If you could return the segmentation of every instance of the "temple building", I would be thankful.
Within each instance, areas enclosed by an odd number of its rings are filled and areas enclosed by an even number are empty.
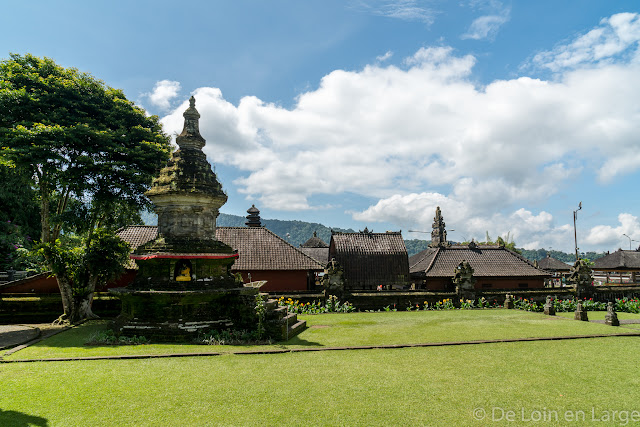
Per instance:
[[[409,288],[409,274],[408,255],[401,232],[374,233],[366,229],[356,233],[333,232],[329,248],[329,258],[337,261],[344,268],[345,290],[375,290],[381,288],[387,290]]]
[[[593,267],[594,273],[605,277],[606,282],[613,282],[614,280],[619,283],[627,282],[628,283],[637,283],[637,276],[640,271],[640,247],[635,250],[624,250],[620,249],[603,257],[595,259]]]
[[[472,241],[467,245],[451,245],[446,239],[445,225],[439,206],[434,219],[432,235],[432,241],[429,248],[409,258],[410,274],[412,283],[419,289],[451,291],[455,288],[453,280],[457,267],[462,263],[467,263],[472,267],[476,289],[514,289],[543,288],[545,279],[552,275],[536,267],[527,259],[501,245],[479,245]]]
[[[231,273],[240,273],[245,282],[267,281],[260,289],[262,292],[299,291],[312,290],[316,288],[317,275],[323,271],[324,265],[261,225],[259,210],[253,205],[247,212],[247,227],[216,227],[216,239],[237,251],[238,258],[231,267]],[[157,226],[130,226],[119,230],[118,235],[134,249],[157,237]],[[136,267],[129,264],[130,269]],[[132,272],[127,274],[136,274]]]
[[[551,287],[559,287],[563,286],[563,277],[568,276],[571,271],[571,265],[565,263],[552,257],[548,252],[546,257],[540,260],[533,262],[535,266],[551,273],[553,276],[552,278],[548,279],[547,284]]]

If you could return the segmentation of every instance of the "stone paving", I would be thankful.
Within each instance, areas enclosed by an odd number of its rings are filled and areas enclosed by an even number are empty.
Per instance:
[[[37,338],[41,335],[41,330],[36,327],[25,325],[0,325],[0,349],[10,348],[27,342]]]

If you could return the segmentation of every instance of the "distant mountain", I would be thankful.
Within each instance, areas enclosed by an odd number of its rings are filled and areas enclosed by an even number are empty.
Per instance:
[[[331,238],[331,228],[318,223],[312,223],[295,220],[287,220],[267,219],[261,218],[261,222],[265,227],[293,245],[297,247],[304,243],[313,236],[314,231],[317,232],[318,237],[328,244]],[[234,227],[245,226],[246,219],[245,217],[221,213],[218,218],[216,225],[226,227]],[[334,231],[347,232],[355,232],[351,229],[333,228]]]

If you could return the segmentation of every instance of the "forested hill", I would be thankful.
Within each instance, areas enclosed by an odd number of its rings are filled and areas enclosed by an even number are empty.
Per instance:
[[[312,223],[296,220],[287,220],[267,219],[261,218],[261,223],[268,229],[284,239],[296,247],[298,247],[312,237],[315,231],[320,239],[329,244],[331,237],[331,228],[318,223]],[[221,213],[218,218],[217,225],[224,227],[234,227],[245,226],[246,218],[239,216]],[[334,231],[349,232],[355,232],[351,229],[333,228]]]
[[[331,228],[319,223],[312,223],[296,220],[287,220],[267,219],[261,218],[261,222],[264,226],[296,247],[298,247],[312,237],[314,232],[325,242],[329,244],[331,236]],[[245,227],[246,217],[221,213],[218,218],[216,225],[226,227]],[[413,239],[405,240],[406,247],[409,256],[414,255],[427,248],[430,241],[426,240]],[[539,260],[547,256],[547,249],[527,250],[519,248],[518,251],[526,258],[532,261]],[[575,254],[553,250],[549,254],[558,260],[572,264],[575,260]],[[146,224],[155,225],[157,220],[154,215],[142,215]],[[605,253],[588,252],[584,256],[591,260],[602,257]],[[347,232],[355,232],[351,229],[332,228],[336,231]]]

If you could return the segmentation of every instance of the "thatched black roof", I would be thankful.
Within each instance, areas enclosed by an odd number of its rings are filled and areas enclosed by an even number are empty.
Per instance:
[[[538,261],[538,267],[545,270],[551,271],[568,272],[571,270],[571,266],[561,261],[554,258],[549,255],[546,257]]]
[[[299,246],[302,248],[327,248],[330,246],[318,237],[316,232],[314,232],[312,237],[307,240],[306,242]]]
[[[627,270],[640,270],[640,251],[636,250],[624,250],[620,249],[617,251],[609,254],[603,257],[594,260],[594,264],[593,268],[597,270],[618,270],[622,271]]]
[[[409,271],[407,251],[400,232],[373,233],[365,231],[356,233],[346,233],[336,232],[332,234],[329,254],[329,258],[334,258],[344,267],[344,274],[348,287],[352,289],[376,289],[378,285],[401,287],[408,283]]]

